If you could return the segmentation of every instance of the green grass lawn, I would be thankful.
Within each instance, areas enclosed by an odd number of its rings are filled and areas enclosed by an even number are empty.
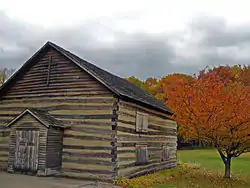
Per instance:
[[[146,187],[151,188],[216,188],[250,188],[250,153],[244,154],[241,156],[232,160],[232,174],[233,178],[229,180],[223,178],[224,172],[224,166],[222,161],[216,150],[207,149],[205,150],[186,150],[178,151],[178,159],[181,165],[179,165],[177,169],[166,170],[153,174],[132,179],[125,179],[125,185],[130,185],[127,187],[136,188]]]
[[[224,165],[217,151],[208,149],[209,150],[204,149],[206,150],[184,150],[178,151],[178,160],[185,163],[196,163],[201,165],[207,169],[210,170],[214,171],[218,171],[222,173],[224,172]],[[240,156],[240,157],[232,159],[232,175],[235,174],[242,174],[250,176],[250,153],[245,153]]]

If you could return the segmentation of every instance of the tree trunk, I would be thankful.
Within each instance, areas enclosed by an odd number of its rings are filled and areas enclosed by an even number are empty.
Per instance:
[[[224,177],[226,178],[230,178],[231,176],[231,157],[227,157],[226,161],[225,162],[225,173]]]
[[[224,154],[223,153],[220,149],[218,149],[219,155],[220,153],[221,158],[223,161],[225,165],[225,172],[224,177],[227,178],[231,178],[231,162],[232,156],[229,154],[226,155]]]

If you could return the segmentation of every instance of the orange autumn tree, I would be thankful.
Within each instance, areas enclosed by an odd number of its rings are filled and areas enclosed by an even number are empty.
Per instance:
[[[250,86],[250,65],[235,65],[231,67],[229,66],[219,66],[208,70],[209,73],[213,72],[217,74],[223,82],[227,85],[227,83],[232,82],[240,82],[244,85],[246,86]],[[201,74],[200,76],[205,74],[205,72],[201,72]]]
[[[154,95],[157,99],[161,100],[165,103],[167,103],[168,99],[168,90],[173,88],[180,82],[187,85],[191,84],[193,82],[193,78],[192,76],[180,73],[174,73],[167,76],[163,77],[160,79],[159,80],[156,87],[157,89],[155,94]],[[174,110],[174,105],[172,110]]]
[[[215,71],[211,71],[206,74],[204,70],[198,77],[194,76],[193,82],[189,84],[182,80],[177,81],[174,86],[167,86],[166,90],[168,91],[168,99],[167,103],[175,113],[174,117],[180,126],[179,128],[179,132],[186,140],[200,140],[206,143],[212,144],[218,151],[225,165],[225,177],[230,178],[231,174],[231,162],[232,158],[237,157],[244,153],[249,145],[250,137],[250,90],[249,86],[245,86],[242,82],[232,81],[225,83],[221,77]]]

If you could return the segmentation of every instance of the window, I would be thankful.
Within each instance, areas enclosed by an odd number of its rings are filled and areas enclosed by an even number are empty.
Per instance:
[[[146,144],[137,144],[136,147],[136,164],[140,165],[141,164],[146,164],[148,161],[148,149]]]
[[[170,151],[167,145],[163,144],[162,147],[162,161],[166,161],[169,160],[170,156]]]
[[[136,118],[136,131],[139,132],[148,132],[148,114],[137,111]]]

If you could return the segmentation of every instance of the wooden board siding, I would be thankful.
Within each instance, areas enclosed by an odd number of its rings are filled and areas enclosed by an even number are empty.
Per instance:
[[[175,122],[167,118],[165,114],[148,109],[132,103],[120,100],[119,105],[118,117],[117,134],[117,162],[118,176],[132,177],[144,174],[152,171],[156,171],[165,168],[176,167],[176,157],[177,139],[176,134],[177,127]],[[136,133],[136,114],[137,110],[142,112],[148,114],[148,132],[144,133]],[[136,144],[140,144],[139,143],[147,145],[148,150],[149,160],[147,164],[141,165],[136,165]],[[162,157],[162,144],[166,144],[170,151],[170,155],[168,161],[161,161]]]
[[[61,170],[62,156],[62,152],[63,134],[63,130],[59,128],[51,128],[51,126],[48,130],[46,148],[47,148],[46,153],[47,151],[46,164],[46,175],[51,175],[56,173]]]
[[[7,93],[0,97],[0,127],[5,125],[11,120],[27,108],[35,108],[48,110],[51,115],[62,121],[64,125],[71,127],[66,131],[63,139],[62,170],[65,176],[82,177],[98,177],[98,174],[105,179],[111,177],[110,173],[103,173],[106,171],[113,171],[111,156],[111,138],[110,133],[112,132],[111,121],[113,114],[113,110],[114,98],[112,93],[96,80],[60,54],[50,49],[27,70],[9,89]],[[92,166],[86,165],[76,169],[77,164],[92,164],[99,168],[105,170],[99,171],[95,170],[91,171]],[[52,56],[49,79],[49,86],[47,86],[49,56]],[[9,139],[2,139],[0,147],[8,148]],[[8,157],[3,157],[4,162]]]
[[[8,145],[9,143],[9,137],[10,133],[9,129],[3,128],[1,128],[0,131],[0,170],[7,170],[7,166],[9,151]]]
[[[30,127],[29,129],[17,129],[16,132],[16,147],[15,152],[14,167],[15,171],[19,170],[19,171],[36,173],[38,169],[38,161],[39,155],[38,157],[39,145],[39,129]]]
[[[39,122],[32,116],[30,114],[26,114],[17,121],[11,126],[10,140],[9,153],[8,166],[8,170],[9,172],[13,172],[15,171],[14,166],[15,159],[16,143],[16,136],[17,130],[22,129],[37,129],[39,132],[39,139],[38,168],[39,169],[38,172],[39,174],[43,174],[45,170],[45,168],[46,162],[45,164],[46,158],[46,144],[47,132],[47,128]]]

